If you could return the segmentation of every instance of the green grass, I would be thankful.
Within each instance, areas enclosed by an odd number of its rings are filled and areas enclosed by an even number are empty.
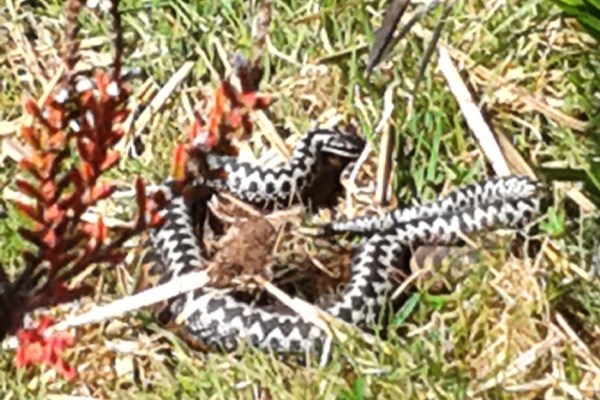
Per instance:
[[[323,368],[291,366],[249,348],[232,355],[194,353],[177,338],[156,326],[145,312],[124,317],[111,329],[94,326],[81,329],[68,361],[80,367],[80,377],[71,385],[39,371],[16,371],[12,366],[12,351],[0,353],[0,393],[7,398],[46,398],[50,394],[65,393],[116,398],[272,398],[276,399],[467,398],[468,394],[491,399],[567,396],[569,388],[591,397],[590,387],[600,387],[600,378],[589,365],[599,366],[600,334],[600,288],[597,281],[588,282],[562,263],[567,260],[589,272],[592,247],[598,245],[598,213],[579,216],[563,206],[565,188],[555,188],[556,210],[545,218],[543,228],[560,252],[560,260],[512,261],[500,256],[490,265],[474,266],[472,273],[445,294],[428,293],[428,282],[420,285],[408,306],[398,313],[386,340],[371,346],[356,340],[334,347],[333,361]],[[489,168],[433,58],[416,93],[411,92],[427,42],[420,32],[434,30],[442,11],[438,9],[394,49],[390,57],[367,79],[364,75],[367,49],[382,18],[385,1],[274,1],[269,37],[272,46],[261,49],[265,75],[261,89],[277,99],[270,111],[271,123],[299,135],[332,109],[347,120],[353,119],[362,132],[378,149],[380,137],[373,130],[381,117],[385,89],[395,84],[391,123],[400,144],[395,152],[394,191],[401,202],[433,198],[441,191],[491,175]],[[593,157],[599,155],[600,54],[592,48],[598,44],[548,0],[503,2],[499,8],[483,8],[481,2],[462,0],[455,3],[441,39],[473,61],[463,78],[472,86],[495,131],[506,134],[531,167],[544,171],[543,179],[557,176],[558,170],[598,177]],[[249,27],[255,12],[246,1],[203,2],[122,0],[126,47],[125,65],[142,68],[144,79],[161,87],[185,61],[194,60],[194,69],[153,120],[145,137],[146,153],[139,159],[125,161],[114,177],[131,182],[135,173],[155,182],[168,173],[171,148],[186,138],[190,121],[185,104],[194,104],[215,86],[214,72],[222,76],[225,70],[221,48],[230,59],[236,51],[257,55]],[[13,34],[0,40],[0,121],[11,121],[21,114],[20,95],[25,92],[38,96],[43,92],[40,68],[10,54],[23,48],[21,31],[34,30],[42,44],[53,45],[60,39],[65,21],[61,2],[51,0],[18,8],[14,13],[0,8],[0,20]],[[506,79],[534,97],[590,126],[587,132],[577,131],[499,91],[496,81],[471,73],[478,66]],[[532,363],[523,363],[522,370],[493,385],[489,382],[562,325],[556,320],[557,311],[566,320],[592,354],[581,349],[571,336],[541,350]],[[0,263],[14,273],[22,244],[15,231],[21,220],[12,207],[7,218],[0,222]],[[110,51],[109,26],[95,17],[82,16],[82,37],[103,39],[97,47],[85,50],[84,60],[94,60]],[[16,169],[6,159],[0,177],[12,189]],[[54,54],[40,54],[37,62],[52,71],[57,62]],[[535,389],[525,384],[543,380],[549,374],[563,378]],[[116,353],[107,343],[135,346],[135,353]],[[105,302],[115,290],[110,279],[104,284]],[[585,193],[594,199],[594,185],[588,183]],[[374,166],[374,154],[367,167]]]

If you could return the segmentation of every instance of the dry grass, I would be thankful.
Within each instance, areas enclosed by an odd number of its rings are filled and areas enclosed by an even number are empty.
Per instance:
[[[452,282],[442,269],[408,287],[409,300],[391,323],[387,340],[367,345],[358,337],[334,345],[332,363],[301,368],[248,348],[231,355],[197,353],[189,349],[179,338],[159,327],[146,311],[77,329],[77,344],[68,359],[78,367],[79,377],[73,384],[58,380],[51,372],[14,370],[11,350],[0,356],[0,392],[7,398],[46,398],[58,394],[134,398],[274,398],[278,399],[449,398],[591,398],[600,394],[600,288],[590,260],[599,228],[592,190],[570,192],[574,185],[554,182],[555,206],[542,221],[543,249],[534,258],[524,260],[507,257],[505,240],[491,237],[496,247],[465,278]],[[114,178],[128,184],[137,173],[156,183],[168,173],[171,146],[186,137],[194,107],[207,99],[219,76],[227,71],[234,51],[262,53],[266,69],[262,89],[278,100],[267,115],[260,115],[251,149],[266,164],[281,161],[301,133],[318,121],[333,123],[352,119],[373,148],[356,176],[345,174],[346,197],[340,200],[337,217],[381,211],[374,199],[382,186],[378,154],[389,150],[380,136],[385,134],[399,145],[392,152],[392,185],[377,197],[389,194],[391,206],[429,198],[490,174],[486,160],[437,68],[435,54],[416,93],[412,93],[420,62],[441,10],[437,10],[417,25],[367,81],[363,73],[373,27],[381,23],[384,2],[356,2],[272,1],[272,22],[264,47],[253,46],[251,22],[256,13],[247,1],[199,2],[194,6],[171,0],[155,3],[123,1],[127,67],[140,67],[143,75],[135,85],[137,103],[153,105],[134,123],[135,131],[144,132],[145,152],[140,158],[125,160]],[[478,2],[457,0],[441,36],[453,60],[500,141],[512,171],[534,170],[540,178],[551,179],[560,171],[574,173],[588,168],[597,151],[590,132],[598,127],[600,103],[600,57],[589,50],[598,45],[547,1]],[[47,7],[22,5],[10,0],[0,10],[0,66],[0,137],[2,141],[0,187],[13,190],[14,160],[24,149],[14,140],[20,116],[20,96],[24,91],[40,98],[60,69],[55,45],[60,41],[64,19],[59,1],[47,1]],[[124,296],[134,289],[136,275],[121,265],[99,283],[97,297],[55,312],[61,316]],[[98,20],[83,17],[82,67],[105,66],[110,59],[109,34]],[[21,219],[11,207],[0,225],[3,241],[0,262],[9,269],[18,267],[21,242],[15,230]],[[331,253],[316,250],[312,241],[289,228],[276,246],[285,257],[297,251],[323,257],[323,265],[335,272],[340,266],[330,264]],[[118,218],[127,219],[126,210],[113,204],[105,211]],[[445,292],[429,290],[442,280],[450,281]],[[311,223],[331,216],[325,212],[310,218]],[[574,214],[573,201],[587,211]],[[375,129],[388,109],[381,132]]]

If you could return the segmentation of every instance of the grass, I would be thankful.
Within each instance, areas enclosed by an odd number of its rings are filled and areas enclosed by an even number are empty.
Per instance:
[[[431,293],[432,281],[419,282],[409,305],[388,332],[388,339],[369,346],[356,339],[335,347],[332,362],[322,368],[291,366],[248,348],[231,355],[192,352],[179,338],[157,326],[146,311],[99,326],[78,329],[78,341],[69,358],[81,374],[74,384],[65,382],[46,372],[15,371],[10,350],[0,354],[0,393],[6,398],[44,398],[57,393],[120,398],[273,398],[277,399],[462,398],[587,398],[600,395],[600,288],[591,271],[592,249],[598,248],[598,212],[576,213],[566,197],[567,186],[553,185],[556,209],[545,217],[542,227],[558,250],[556,259],[514,260],[500,252],[486,264],[472,266],[470,274],[445,293]],[[272,124],[297,136],[318,121],[335,116],[355,123],[378,151],[381,137],[373,131],[382,115],[385,90],[393,86],[394,108],[390,124],[397,137],[393,183],[399,203],[408,203],[412,198],[431,199],[449,188],[488,176],[490,171],[450,92],[432,60],[416,93],[412,90],[427,41],[443,10],[437,8],[400,44],[368,80],[363,73],[374,27],[381,23],[384,1],[274,1],[268,45],[261,49],[266,73],[261,88],[277,100],[268,116]],[[600,140],[593,141],[600,123],[600,53],[591,51],[597,43],[549,1],[480,2],[460,0],[449,14],[442,38],[467,67],[462,73],[495,131],[506,135],[529,165],[550,179],[562,172],[592,177]],[[136,88],[145,82],[156,91],[187,61],[194,61],[194,68],[148,125],[144,139],[146,151],[140,158],[125,160],[114,178],[130,183],[134,173],[156,182],[167,174],[171,147],[187,136],[188,108],[211,92],[235,51],[258,55],[250,24],[256,11],[246,1],[203,2],[122,0],[127,67],[139,67],[144,73]],[[24,91],[39,97],[57,64],[54,47],[60,39],[64,20],[61,1],[49,0],[0,9],[0,20],[8,33],[0,35],[0,120],[8,125],[21,115],[20,96]],[[110,50],[107,27],[94,17],[82,17],[82,34],[92,46],[83,48],[84,63],[105,65]],[[18,267],[18,252],[22,246],[16,233],[20,218],[11,207],[0,225],[3,240],[0,263],[10,270]],[[109,276],[101,289],[102,303],[119,296],[131,283],[120,289]],[[0,171],[2,183],[11,188],[16,169],[6,157]],[[362,182],[366,189],[377,161],[373,153],[366,165]],[[588,125],[588,131],[581,131],[578,124],[553,116],[552,109]],[[25,37],[36,38],[41,53],[33,56]],[[546,104],[546,108],[528,106],[523,93]],[[270,144],[255,140],[252,147],[259,154]],[[593,184],[584,193],[595,200]],[[374,206],[357,202],[357,207],[366,210]],[[503,86],[497,76],[509,81]]]

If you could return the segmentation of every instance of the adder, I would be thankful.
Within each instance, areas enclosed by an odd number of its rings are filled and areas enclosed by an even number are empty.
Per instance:
[[[366,235],[366,239],[350,263],[351,277],[337,301],[323,310],[350,324],[362,327],[374,327],[386,320],[381,317],[389,302],[389,297],[396,284],[394,280],[395,272],[401,259],[416,246],[438,244],[450,245],[458,242],[466,235],[497,228],[519,228],[529,223],[543,211],[543,190],[539,184],[526,177],[513,176],[491,179],[457,189],[445,197],[419,206],[394,210],[380,218],[367,216],[345,221],[335,221],[324,227],[328,235],[350,232]],[[278,353],[300,353],[320,350],[328,337],[325,331],[290,310],[278,310],[274,307],[258,306],[239,300],[231,294],[210,288],[188,293],[170,303],[169,310],[175,316],[192,303],[196,309],[183,324],[187,335],[210,349],[232,351],[244,341],[257,348]],[[310,186],[321,167],[323,158],[327,153],[353,159],[360,153],[363,143],[355,137],[335,130],[315,129],[307,133],[296,145],[288,162],[279,168],[266,168],[229,157],[207,155],[210,168],[225,170],[226,177],[218,179],[202,179],[195,184],[228,191],[242,200],[253,203],[287,205]],[[166,223],[151,232],[151,250],[165,274],[166,280],[189,271],[206,268],[206,261],[201,257],[200,239],[196,236],[191,211],[182,196],[174,196],[162,211]]]

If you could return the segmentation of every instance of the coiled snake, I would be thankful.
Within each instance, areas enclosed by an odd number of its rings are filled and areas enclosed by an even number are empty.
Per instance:
[[[542,205],[541,187],[524,176],[493,179],[464,187],[439,200],[415,207],[395,210],[381,218],[367,217],[332,223],[324,227],[328,234],[352,232],[370,235],[351,262],[351,277],[338,301],[324,310],[329,314],[353,325],[373,327],[379,323],[390,293],[394,286],[393,277],[399,259],[410,247],[432,244],[452,244],[458,242],[463,235],[499,227],[518,228],[529,222],[540,213]],[[325,331],[290,311],[278,311],[245,303],[222,291],[204,289],[188,294],[171,304],[171,311],[176,314],[192,301],[198,309],[186,319],[185,325],[188,335],[212,349],[234,350],[243,340],[261,349],[280,353],[314,351],[321,348],[327,336]],[[208,156],[211,168],[223,168],[228,175],[219,181],[203,180],[202,185],[221,189],[225,188],[241,199],[252,202],[286,205],[309,186],[320,168],[322,156],[329,153],[354,159],[360,153],[363,143],[355,137],[331,130],[316,129],[305,135],[296,146],[288,163],[280,168],[266,169],[228,157]],[[152,249],[171,277],[181,275],[184,271],[206,267],[194,231],[191,213],[182,197],[174,197],[162,210],[166,223],[151,233]]]

